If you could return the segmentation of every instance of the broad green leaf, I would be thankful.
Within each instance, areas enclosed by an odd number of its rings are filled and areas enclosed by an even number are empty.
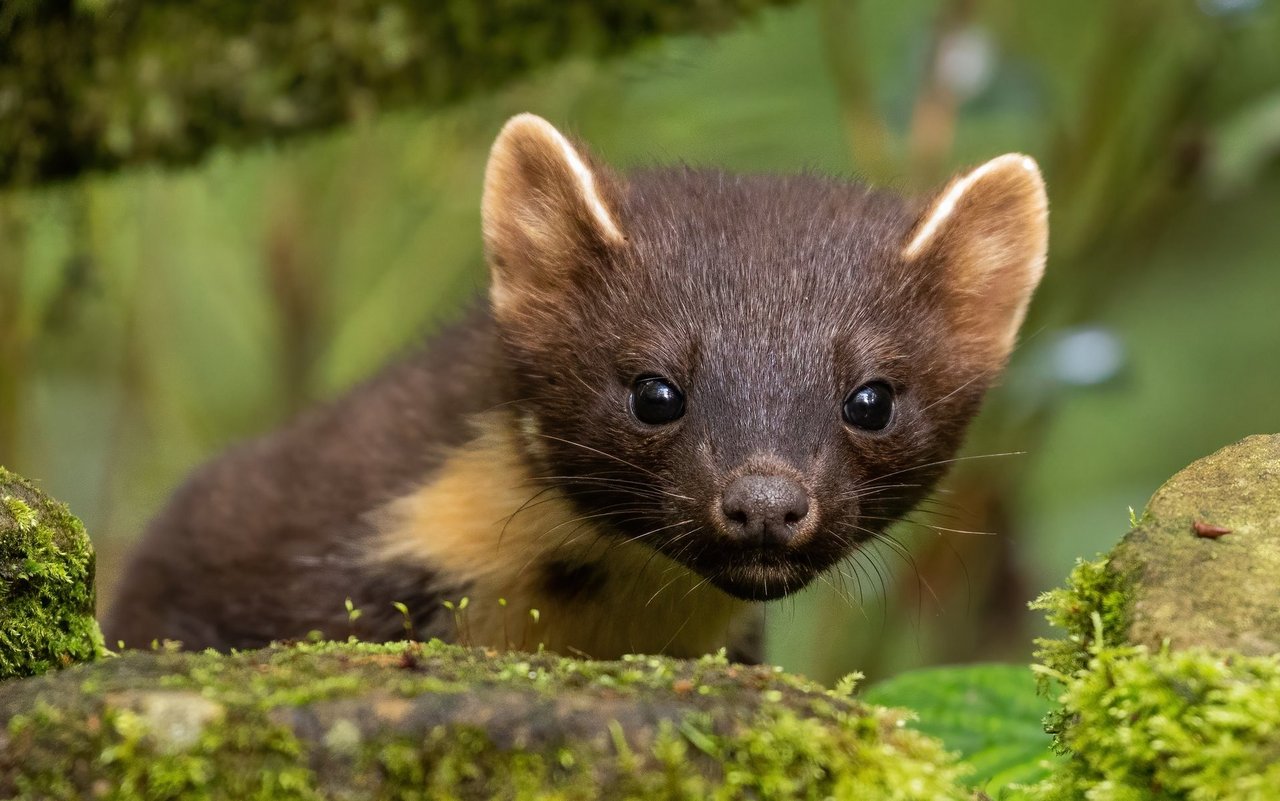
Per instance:
[[[868,702],[913,710],[919,717],[914,727],[943,741],[949,749],[959,752],[973,769],[972,781],[994,799],[1010,801],[1019,797],[1010,784],[1032,784],[1047,775],[1046,766],[1057,758],[1049,750],[1050,738],[1042,729],[1042,720],[1052,707],[1051,700],[1038,696],[1033,675],[1027,666],[989,664],[959,667],[932,668],[903,674],[870,687],[862,699]]]

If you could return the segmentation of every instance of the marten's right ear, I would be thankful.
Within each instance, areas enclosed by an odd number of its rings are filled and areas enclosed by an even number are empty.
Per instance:
[[[591,259],[626,243],[615,212],[620,183],[603,167],[595,163],[586,149],[577,147],[547,121],[527,112],[509,119],[493,145],[486,170],[482,208],[484,238],[491,269],[491,298],[496,314],[512,310],[513,305],[540,295],[548,296],[567,289],[573,273]]]

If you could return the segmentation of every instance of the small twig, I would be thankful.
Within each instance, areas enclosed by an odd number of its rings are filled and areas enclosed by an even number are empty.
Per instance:
[[[908,143],[911,179],[916,186],[930,186],[938,180],[954,141],[958,103],[955,91],[944,75],[942,59],[951,37],[967,25],[974,12],[975,0],[952,0],[944,6],[937,19],[931,41],[922,83],[917,94],[913,110]]]

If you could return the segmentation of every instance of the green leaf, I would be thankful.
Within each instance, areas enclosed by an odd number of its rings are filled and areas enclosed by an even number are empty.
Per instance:
[[[958,751],[974,771],[970,779],[996,801],[1010,801],[1022,797],[1010,785],[1032,784],[1047,775],[1049,765],[1058,759],[1050,750],[1050,737],[1044,732],[1042,721],[1053,705],[1050,700],[1037,695],[1035,678],[1027,666],[990,664],[959,667],[933,668],[907,673],[874,685],[863,694],[863,700],[880,705],[907,708],[919,714],[914,728],[941,739],[950,750]]]

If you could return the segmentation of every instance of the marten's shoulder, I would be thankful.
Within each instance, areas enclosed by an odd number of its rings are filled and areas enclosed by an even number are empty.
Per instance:
[[[142,646],[159,637],[180,640],[189,647],[257,647],[277,639],[304,636],[313,629],[338,638],[357,631],[371,639],[387,639],[403,632],[402,621],[377,605],[351,622],[344,603],[350,597],[354,605],[391,593],[425,607],[426,596],[453,591],[448,582],[427,566],[368,565],[366,556],[375,533],[370,514],[431,480],[447,455],[470,436],[469,417],[496,403],[490,356],[490,322],[486,310],[477,308],[421,346],[392,361],[378,373],[337,398],[313,408],[276,431],[234,445],[190,474],[147,528],[120,580],[121,589],[108,609],[104,626],[108,642]]]

